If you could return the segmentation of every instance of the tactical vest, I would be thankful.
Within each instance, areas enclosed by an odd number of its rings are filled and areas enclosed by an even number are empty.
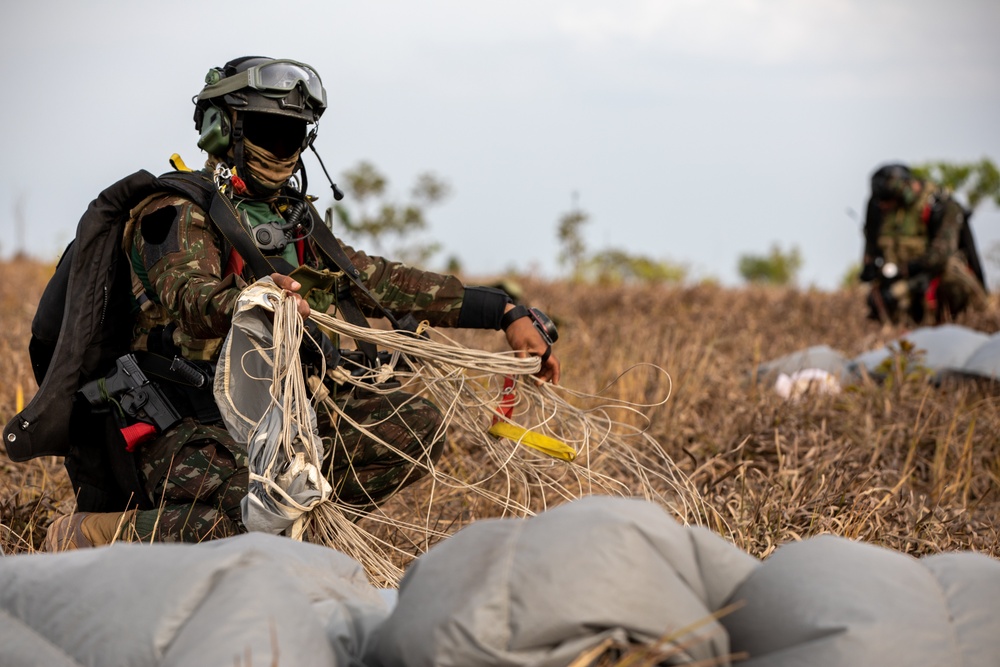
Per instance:
[[[923,256],[927,252],[929,240],[929,226],[933,205],[934,196],[932,191],[926,190],[914,205],[904,208],[899,208],[883,216],[877,243],[886,262],[890,262],[902,266]]]

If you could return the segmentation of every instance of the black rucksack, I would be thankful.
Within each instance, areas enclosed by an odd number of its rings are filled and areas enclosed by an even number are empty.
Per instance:
[[[114,511],[139,502],[135,496],[134,464],[130,456],[109,447],[109,442],[118,442],[105,415],[93,414],[76,393],[82,385],[103,375],[130,347],[132,332],[134,310],[129,262],[122,249],[123,230],[133,208],[152,194],[174,192],[207,209],[216,191],[214,184],[202,175],[192,172],[173,172],[157,177],[146,171],[139,171],[106,188],[90,205],[78,224],[76,235],[62,257],[41,298],[32,325],[29,351],[32,367],[39,389],[27,406],[7,423],[3,435],[8,456],[15,462],[46,455],[63,456],[82,511]]]

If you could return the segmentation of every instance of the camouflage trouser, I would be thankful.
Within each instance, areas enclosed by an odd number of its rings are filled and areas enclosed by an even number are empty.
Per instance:
[[[248,455],[245,446],[234,441],[223,427],[202,425],[188,418],[160,437],[141,446],[140,471],[145,481],[145,489],[158,509],[137,512],[135,531],[142,540],[195,542],[245,532],[240,506],[249,489]],[[425,475],[427,462],[439,458],[444,442],[441,412],[428,400],[400,392],[386,396],[368,395],[360,398],[350,394],[337,401],[348,417],[335,421],[325,414],[319,415],[319,429],[327,454],[324,469],[340,502],[368,509]]]
[[[427,399],[401,392],[385,395],[366,394],[359,397],[352,393],[336,401],[347,417],[336,418],[324,413],[320,415],[319,430],[327,455],[323,472],[333,485],[334,493],[341,502],[361,508],[370,508],[426,474],[428,464],[440,457],[444,444],[443,418],[438,408]]]
[[[886,318],[895,323],[902,322],[911,325],[932,325],[948,321],[968,308],[980,308],[985,305],[987,296],[984,289],[960,254],[949,258],[945,270],[935,282],[928,274],[922,274],[882,285],[878,282],[873,283],[872,292],[868,300],[873,320]]]
[[[193,542],[224,537],[246,531],[242,524],[241,501],[247,494],[249,481],[247,452],[245,446],[234,441],[224,427],[199,424],[189,417],[156,439],[142,445],[140,456],[140,472],[145,481],[145,489],[157,509],[137,512],[135,524],[136,531],[140,539],[169,542],[179,541]]]

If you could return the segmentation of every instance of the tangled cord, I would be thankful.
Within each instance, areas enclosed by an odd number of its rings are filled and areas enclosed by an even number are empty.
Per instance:
[[[427,475],[418,490],[382,503],[361,507],[340,502],[334,494],[312,507],[295,531],[307,540],[337,548],[361,562],[377,585],[396,585],[403,572],[401,565],[467,523],[481,517],[527,517],[558,503],[593,494],[639,497],[659,503],[685,522],[723,524],[721,516],[706,503],[697,489],[646,429],[649,423],[642,410],[664,404],[670,396],[670,377],[662,368],[643,363],[626,370],[616,380],[645,367],[664,377],[668,388],[663,399],[651,404],[638,404],[537,382],[531,377],[541,367],[537,357],[519,357],[513,352],[490,352],[467,348],[434,328],[422,335],[354,326],[327,314],[313,312],[309,317],[332,334],[372,343],[393,354],[389,363],[357,374],[323,368],[321,374],[369,392],[424,397],[439,407],[443,416],[440,428],[429,438],[434,443],[448,431],[453,438],[450,447],[436,464],[428,455],[410,456],[346,413],[315,377],[307,383],[297,362],[300,342],[310,338],[294,309],[294,300],[275,289],[273,399],[281,402],[288,420],[308,425],[313,417],[303,410],[309,403],[326,411],[335,423],[365,432],[374,442]],[[494,437],[487,430],[498,419],[558,440],[576,451],[574,463],[546,456],[514,439]],[[504,379],[515,378],[514,399],[504,393]],[[499,416],[497,408],[506,395],[510,416]],[[387,389],[378,386],[391,374],[400,384]],[[370,531],[357,524],[362,519],[374,525]],[[286,429],[282,436],[294,439],[295,429]],[[352,467],[348,471],[360,485],[361,477]],[[273,474],[280,462],[272,462],[268,470]],[[338,446],[339,428],[334,431],[334,447]],[[286,446],[285,456],[296,452]],[[396,413],[386,418],[405,419]]]

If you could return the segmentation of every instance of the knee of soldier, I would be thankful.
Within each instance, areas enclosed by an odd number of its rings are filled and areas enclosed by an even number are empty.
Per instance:
[[[443,414],[435,404],[425,398],[414,398],[409,404],[404,417],[408,429],[416,436],[416,440],[429,458],[433,461],[438,461],[443,451],[445,443],[445,422]]]
[[[165,478],[162,483],[168,487],[167,495],[179,498],[186,497],[204,499],[222,494],[227,495],[246,491],[249,483],[249,471],[247,459],[228,437],[192,439],[179,448],[167,469]]]

